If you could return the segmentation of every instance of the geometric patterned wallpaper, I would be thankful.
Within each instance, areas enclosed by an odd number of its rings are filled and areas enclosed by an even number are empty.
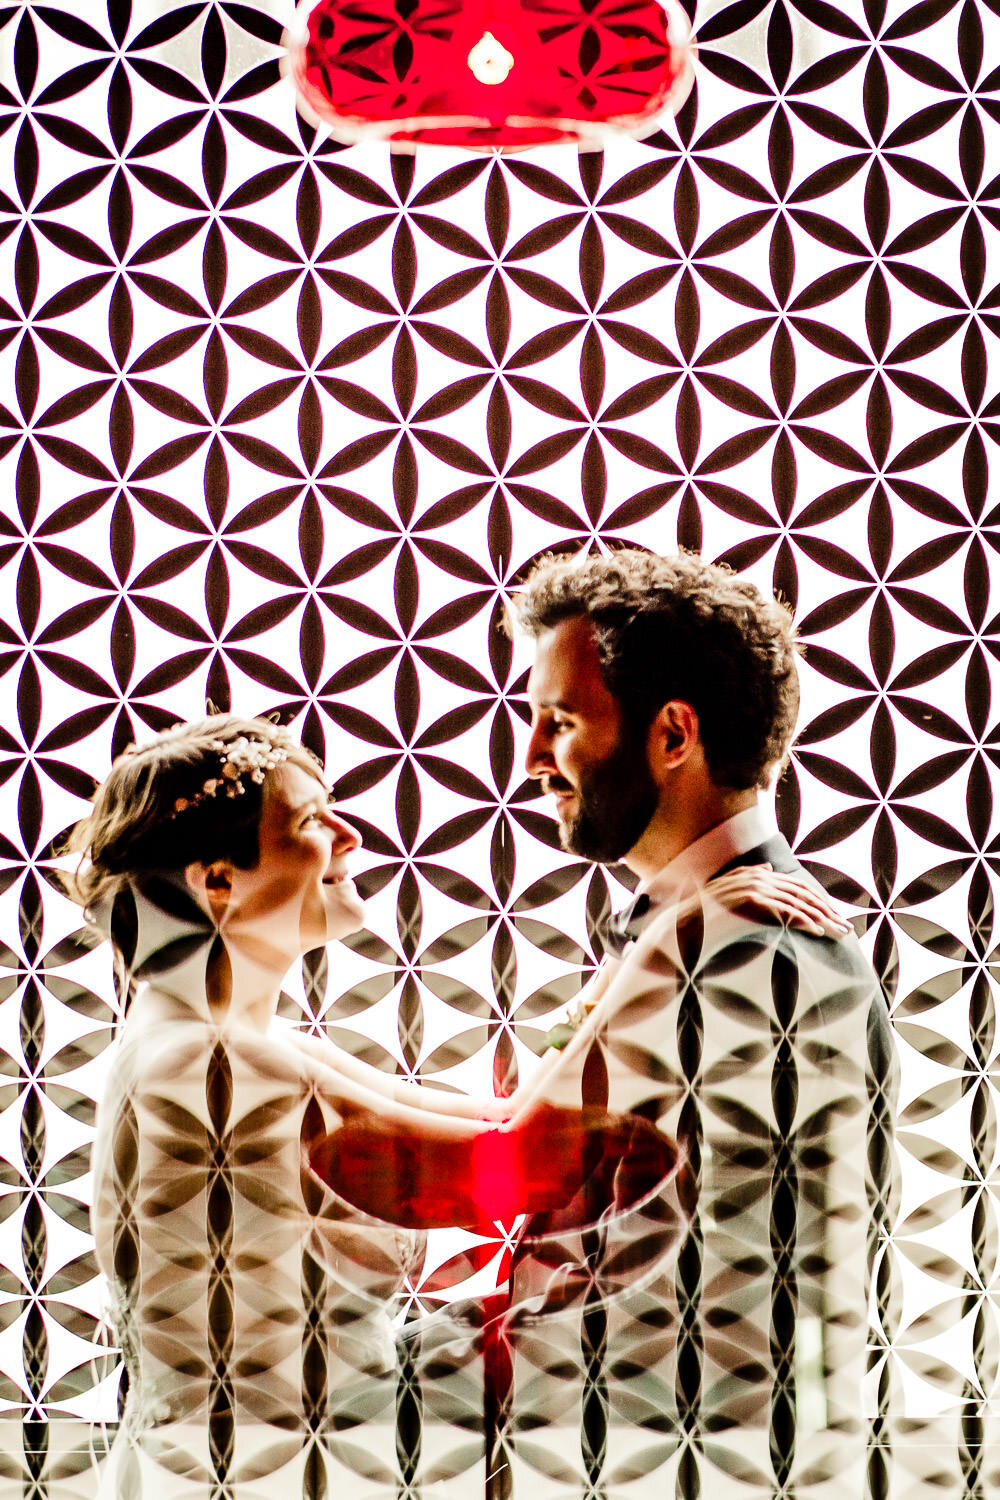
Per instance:
[[[371,930],[306,968],[283,1010],[381,1065],[438,1085],[505,1089],[528,1070],[552,1017],[599,960],[601,923],[622,893],[616,874],[568,858],[522,764],[526,654],[496,629],[504,595],[539,551],[632,543],[722,557],[793,603],[806,652],[798,748],[777,793],[779,821],[801,857],[850,908],[891,1002],[904,1074],[899,1133],[904,1195],[871,1358],[872,1405],[898,1414],[891,1494],[984,1496],[1000,1479],[1000,1268],[994,786],[1000,757],[994,690],[1000,655],[1000,507],[989,497],[1000,435],[1000,11],[998,0],[746,0],[697,10],[698,80],[683,110],[649,138],[586,155],[555,147],[508,158],[335,146],[298,118],[279,63],[288,4],[96,0],[91,5],[0,4],[0,924],[0,1489],[55,1497],[79,1460],[59,1457],[46,1424],[59,1418],[71,1437],[115,1416],[116,1359],[100,1352],[101,1295],[88,1242],[89,1145],[105,1050],[120,1014],[108,963],[52,883],[53,849],[115,754],[134,738],[215,706],[281,714],[328,763],[346,812],[363,832]],[[427,1303],[473,1269],[492,1281],[504,1246],[470,1239],[413,1289]]]

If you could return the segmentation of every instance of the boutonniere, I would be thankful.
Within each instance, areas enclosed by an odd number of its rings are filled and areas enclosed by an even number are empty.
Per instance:
[[[598,1003],[599,997],[590,1000],[582,999],[569,1011],[565,1019],[550,1029],[546,1034],[546,1047],[558,1050],[564,1049],[589,1016]]]

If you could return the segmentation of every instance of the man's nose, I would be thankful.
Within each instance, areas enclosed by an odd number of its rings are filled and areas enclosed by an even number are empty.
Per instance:
[[[525,756],[525,769],[530,778],[539,779],[555,770],[549,738],[542,724],[539,722],[532,725],[531,731]]]

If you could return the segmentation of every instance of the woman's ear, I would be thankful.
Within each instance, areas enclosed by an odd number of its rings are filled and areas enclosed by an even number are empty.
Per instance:
[[[233,876],[231,863],[223,860],[217,860],[208,865],[201,862],[193,862],[184,869],[185,882],[217,922],[225,912],[232,894]]]
[[[685,763],[700,746],[698,713],[685,700],[670,700],[661,707],[651,725],[648,743],[650,766],[655,777],[658,772],[673,771]]]

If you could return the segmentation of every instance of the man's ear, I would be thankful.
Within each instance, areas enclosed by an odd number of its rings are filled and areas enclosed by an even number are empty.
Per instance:
[[[233,875],[231,863],[223,860],[217,860],[208,865],[198,861],[190,864],[184,870],[185,880],[189,887],[214,917],[220,916],[227,908],[232,891]]]
[[[699,722],[697,713],[692,706],[683,700],[670,700],[661,707],[651,725],[648,743],[650,765],[655,776],[657,771],[673,771],[685,763],[700,746]]]

